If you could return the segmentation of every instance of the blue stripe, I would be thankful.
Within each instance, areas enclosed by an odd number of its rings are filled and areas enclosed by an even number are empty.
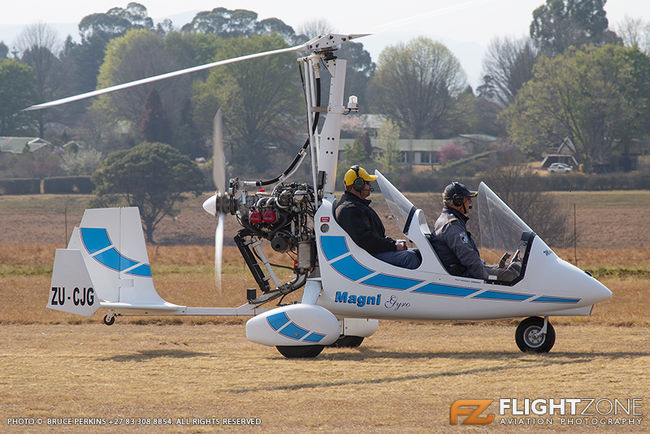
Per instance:
[[[274,314],[267,317],[267,320],[270,326],[276,331],[290,321],[284,312],[279,312],[281,313]]]
[[[279,333],[287,337],[298,340],[305,336],[309,332],[306,330],[299,327],[293,323],[291,323],[282,329]]]
[[[126,273],[128,274],[145,277],[151,277],[151,270],[149,264],[140,264],[140,262],[130,259],[124,256],[113,247],[92,257],[103,265],[116,271],[123,271],[127,269],[134,268]],[[86,248],[91,255],[112,246],[112,243],[105,228],[81,228],[81,238]]]
[[[331,264],[337,271],[346,277],[354,281],[358,280],[369,275],[374,272],[362,266],[351,256],[347,256]]]
[[[324,335],[313,332],[307,336],[303,341],[315,342],[319,342],[326,336]]]
[[[324,253],[326,257],[329,261],[342,255],[348,252],[349,250],[345,241],[345,237],[341,236],[321,236],[321,245]]]
[[[115,248],[110,248],[110,249],[98,254],[94,256],[95,259],[107,267],[117,271],[122,271],[126,269],[134,266],[139,263],[123,257]]]
[[[141,265],[127,272],[127,274],[131,274],[132,275],[150,277],[151,275],[151,269],[149,265],[145,264],[141,264]]]
[[[82,239],[86,248],[91,255],[98,251],[106,248],[112,245],[105,228],[81,228]]]
[[[365,280],[361,283],[374,286],[395,289],[402,290],[410,288],[422,282],[421,280],[415,280],[402,278],[383,274],[379,274]]]
[[[532,297],[532,295],[511,293],[502,292],[494,291],[487,291],[472,297],[475,298],[492,299],[499,300],[522,301],[528,299]]]
[[[560,303],[578,303],[581,299],[564,298],[558,297],[540,297],[531,301],[533,302],[541,302]]]
[[[432,294],[445,295],[464,297],[472,294],[478,292],[478,290],[465,288],[453,287],[434,284],[431,283],[424,286],[413,291],[414,292],[419,292]]]

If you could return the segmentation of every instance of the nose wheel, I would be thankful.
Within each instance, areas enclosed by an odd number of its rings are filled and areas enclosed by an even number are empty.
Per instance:
[[[544,353],[550,351],[554,344],[556,335],[553,326],[549,323],[547,318],[533,317],[529,317],[522,321],[516,329],[515,338],[517,345],[522,352],[529,352]]]

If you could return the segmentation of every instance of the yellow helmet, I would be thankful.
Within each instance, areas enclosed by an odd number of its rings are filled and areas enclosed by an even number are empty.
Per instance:
[[[366,170],[362,168],[357,165],[353,165],[346,173],[344,177],[344,182],[345,186],[354,186],[352,187],[359,191],[364,188],[365,182],[369,182],[377,180],[377,175],[370,175]]]

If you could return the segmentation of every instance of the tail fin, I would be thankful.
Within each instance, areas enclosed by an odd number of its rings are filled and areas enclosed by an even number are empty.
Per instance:
[[[90,316],[100,307],[127,309],[162,310],[176,310],[179,306],[168,303],[159,296],[154,287],[138,208],[127,208],[86,209],[79,228],[74,229],[67,249],[57,249],[52,277],[51,294],[47,307],[81,315]]]

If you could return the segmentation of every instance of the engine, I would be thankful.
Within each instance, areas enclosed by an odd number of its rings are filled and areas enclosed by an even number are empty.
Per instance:
[[[241,225],[248,230],[250,234],[268,240],[275,251],[285,253],[291,251],[295,251],[300,243],[313,240],[314,232],[311,224],[312,218],[315,212],[313,188],[307,184],[293,183],[289,184],[278,184],[270,194],[261,190],[253,194],[248,194],[237,210],[236,215]]]
[[[254,304],[266,302],[270,299],[287,294],[303,286],[309,274],[316,266],[315,236],[313,226],[313,217],[316,211],[313,186],[301,183],[278,183],[270,193],[263,190],[252,192],[242,188],[236,180],[231,180],[230,193],[222,198],[220,206],[236,216],[242,228],[233,239],[263,294],[260,298],[249,297],[249,301]],[[290,255],[293,260],[293,267],[271,264],[266,257],[261,247],[262,241],[268,241],[274,251]],[[274,271],[274,267],[288,268],[292,270],[293,280],[284,284],[280,282]],[[270,281],[275,283],[277,289],[271,290]]]

